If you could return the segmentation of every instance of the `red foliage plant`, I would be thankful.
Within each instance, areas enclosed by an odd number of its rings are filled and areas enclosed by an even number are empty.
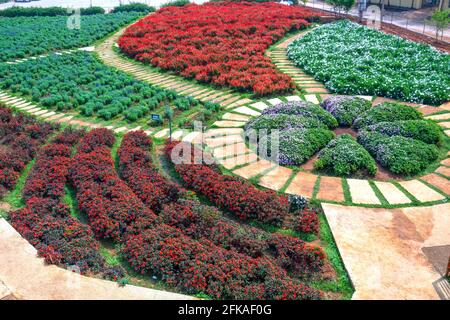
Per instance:
[[[303,7],[283,5],[271,2],[265,3],[251,3],[247,2],[233,3],[220,2],[201,5],[192,4],[180,7],[173,6],[160,9],[157,13],[148,16],[128,28],[118,42],[122,51],[138,60],[166,70],[172,70],[185,77],[220,86],[225,86],[244,91],[251,91],[258,95],[287,92],[293,89],[294,85],[290,77],[277,71],[269,58],[263,54],[270,45],[279,40],[288,32],[304,28],[309,25],[308,21],[318,16],[313,10]]]

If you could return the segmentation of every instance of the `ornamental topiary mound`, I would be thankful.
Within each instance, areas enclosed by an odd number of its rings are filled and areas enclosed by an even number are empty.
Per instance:
[[[319,159],[314,164],[314,168],[318,170],[322,170],[332,175],[343,176],[347,176],[355,173],[364,171],[373,176],[377,171],[376,163],[369,153],[360,145],[357,142],[353,137],[348,134],[343,134],[329,142],[325,149],[321,150],[318,155]]]
[[[366,130],[377,132],[389,136],[402,136],[422,141],[429,144],[440,144],[442,140],[442,133],[441,129],[438,124],[432,121],[422,120],[405,120],[407,121],[384,122],[380,122],[373,125],[368,126]]]
[[[409,106],[396,103],[382,103],[370,109],[355,119],[353,126],[358,129],[381,122],[389,122],[407,120],[418,120],[422,119],[421,113],[414,108]]]
[[[323,108],[334,116],[340,126],[351,126],[356,118],[363,113],[371,108],[371,102],[359,97],[341,96],[332,96],[322,101],[321,106]]]
[[[421,141],[401,136],[387,136],[377,132],[372,132],[362,131],[358,136],[358,142],[368,150],[382,166],[397,174],[412,175],[416,174],[425,169],[429,164],[437,159],[439,154],[437,146],[427,144]]]
[[[338,122],[333,116],[333,115],[319,107],[319,106],[309,102],[303,101],[297,101],[291,102],[281,103],[266,109],[262,112],[263,115],[272,114],[278,114],[295,115],[302,116],[315,119],[321,121],[330,128],[334,128],[338,126]]]
[[[327,128],[325,124],[316,119],[307,117],[301,116],[282,114],[266,114],[252,119],[246,124],[245,129],[247,131],[252,129],[258,131],[262,129],[266,129],[270,132],[277,129],[280,130],[284,130],[294,128],[298,129],[319,128]]]

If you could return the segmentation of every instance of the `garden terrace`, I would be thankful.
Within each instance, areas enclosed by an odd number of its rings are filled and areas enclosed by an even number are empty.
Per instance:
[[[398,99],[404,101],[438,105],[450,100],[449,90],[450,56],[439,52],[430,46],[409,41],[390,35],[344,20],[318,27],[290,44],[287,50],[287,55],[295,64],[320,81],[333,93],[350,94],[374,95]]]
[[[104,65],[91,53],[83,52],[79,52],[71,54],[53,54],[43,58],[32,60],[28,60],[19,64],[8,64],[0,65],[0,88],[19,94],[28,99],[37,102],[46,108],[67,112],[78,111],[82,116],[90,118],[94,122],[99,120],[128,123],[135,123],[144,126],[161,126],[171,115],[179,126],[189,127],[194,120],[208,121],[220,107],[214,103],[207,103],[203,104],[192,98],[185,98],[180,96],[173,91],[157,88],[140,81],[125,73]],[[146,119],[150,112],[162,114],[161,122],[150,122]],[[170,106],[170,115],[166,109]]]
[[[87,134],[82,140],[70,169],[70,178],[76,190],[79,207],[89,218],[89,223],[96,235],[102,238],[111,238],[123,244],[122,253],[133,268],[140,272],[158,276],[166,283],[188,293],[196,293],[203,292],[214,298],[291,299],[316,299],[322,296],[321,292],[288,277],[284,271],[266,259],[260,258],[254,259],[238,253],[218,247],[208,240],[198,241],[184,235],[177,229],[160,222],[155,214],[142,203],[117,175],[111,157],[110,148],[114,141],[114,137],[111,132],[103,129],[96,129]]]
[[[121,13],[86,15],[80,16],[80,28],[75,28],[71,29],[67,27],[68,20],[67,16],[45,16],[0,18],[0,61],[10,61],[15,59],[38,55],[56,50],[64,50],[88,46],[97,40],[101,39],[110,33],[142,16],[142,13],[132,12]]]
[[[166,7],[134,24],[125,31],[118,43],[123,52],[137,60],[165,70],[173,70],[184,77],[219,86],[264,95],[291,91],[295,86],[290,77],[277,71],[269,58],[264,56],[265,50],[272,44],[283,37],[286,33],[307,27],[310,20],[317,18],[317,14],[306,8],[294,7],[273,3],[238,3],[223,2],[200,5],[191,4],[180,7]]]

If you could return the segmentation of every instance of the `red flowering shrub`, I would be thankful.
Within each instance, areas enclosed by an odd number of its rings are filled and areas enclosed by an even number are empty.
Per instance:
[[[203,164],[182,164],[174,164],[175,169],[187,187],[191,188],[207,197],[212,202],[219,207],[230,212],[235,214],[239,219],[246,220],[255,220],[264,223],[268,223],[280,226],[283,222],[284,218],[289,214],[289,203],[287,197],[283,196],[279,196],[276,192],[269,190],[259,190],[249,183],[239,178],[230,176],[224,175],[217,171],[215,167]],[[172,160],[172,150],[181,142],[173,142],[166,145],[166,155]],[[185,150],[188,148],[180,148]]]
[[[121,178],[125,180],[127,184],[145,205],[155,212],[159,212],[164,204],[176,201],[183,192],[176,184],[169,181],[159,174],[152,164],[150,149],[152,144],[151,139],[142,131],[137,131],[126,134],[123,139],[120,147],[118,150],[120,173]]]
[[[292,228],[296,231],[304,233],[312,233],[317,234],[319,230],[319,221],[318,216],[316,212],[307,208],[302,210],[298,211],[292,220]]]
[[[40,123],[30,117],[20,114],[14,115],[10,109],[0,106],[0,137],[1,141],[0,154],[0,197],[8,190],[13,189],[18,178],[21,172],[25,167],[29,161],[31,161],[39,147],[43,144],[47,137],[57,126],[44,123]]]
[[[148,16],[128,28],[118,42],[119,46],[123,52],[138,60],[166,70],[172,70],[185,77],[195,79],[199,81],[251,92],[261,95],[291,91],[294,85],[290,77],[279,72],[264,53],[269,46],[283,37],[288,32],[309,26],[307,20],[318,16],[313,11],[304,7],[289,6],[273,3],[242,3],[208,3],[200,6],[193,4],[180,7],[168,7],[160,9],[157,13]]]
[[[67,181],[71,152],[68,146],[60,143],[52,143],[40,151],[35,164],[26,180],[22,198],[26,199],[26,207],[20,210],[11,213],[11,222],[18,232],[35,246],[39,254],[49,263],[66,266],[78,266],[81,272],[101,272],[104,266],[104,261],[98,251],[99,247],[90,228],[71,216],[69,207],[61,202],[64,195],[64,187]],[[64,141],[72,141],[67,145],[75,145],[76,139],[62,137],[63,133],[54,140],[59,142]]]

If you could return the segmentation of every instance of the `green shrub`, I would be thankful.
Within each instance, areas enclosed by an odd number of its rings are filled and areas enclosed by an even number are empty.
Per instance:
[[[0,16],[7,17],[23,17],[46,16],[68,16],[73,14],[73,9],[69,10],[67,9],[69,8],[59,7],[12,7],[0,11]],[[80,8],[80,15],[87,15],[104,14],[105,10],[101,7],[91,7],[87,8]]]
[[[367,173],[370,175],[375,175],[377,170],[376,162],[366,150],[351,136],[347,134],[343,134],[329,142],[327,146],[319,152],[318,159],[314,164],[314,168],[317,170],[322,170],[332,175],[341,176],[348,176],[357,172]]]
[[[326,128],[318,128],[304,129],[294,128],[279,132],[279,137],[278,160],[280,165],[297,165],[303,163],[325,146],[334,136],[333,132],[329,130]],[[271,135],[266,135],[259,140],[259,147],[263,146],[267,146],[268,154],[270,156],[274,156],[271,152],[272,146]]]
[[[141,3],[131,3],[126,5],[121,5],[117,7],[115,7],[112,11],[113,13],[124,12],[135,12],[148,13],[156,11],[155,7],[149,6],[147,4]]]
[[[441,129],[439,125],[433,121],[429,120],[405,120],[407,121],[384,122],[377,123],[373,125],[367,127],[367,131],[373,131],[381,133],[385,135],[392,136],[398,135],[419,140],[429,144],[439,144],[442,140],[442,133]]]
[[[264,115],[277,114],[281,114],[301,116],[318,120],[322,122],[330,128],[335,128],[338,124],[337,120],[328,112],[323,109],[319,106],[309,102],[299,101],[289,102],[281,103],[266,109],[261,113]]]
[[[422,119],[421,113],[414,108],[409,106],[396,103],[382,103],[370,109],[356,118],[353,124],[356,128],[360,129],[366,126],[372,125],[381,122],[389,122],[407,120],[418,120]]]
[[[421,141],[401,136],[387,136],[377,132],[362,131],[358,136],[358,142],[365,147],[374,158],[384,167],[397,174],[412,175],[416,174],[424,170],[429,165],[438,158],[439,153],[438,148],[434,145],[427,144]]]
[[[371,108],[371,102],[359,97],[341,96],[333,96],[328,98],[321,102],[321,106],[327,111],[331,113],[335,118],[340,126],[351,126],[357,117]]]
[[[171,6],[178,6],[180,7],[192,3],[188,0],[172,0],[168,2],[161,5],[161,8]]]
[[[293,128],[301,129],[310,128],[327,128],[325,124],[316,119],[300,116],[281,114],[269,114],[267,115],[262,115],[252,119],[246,124],[245,129],[246,131],[252,129],[258,131],[262,129],[266,129],[270,132],[277,129],[282,130]]]

